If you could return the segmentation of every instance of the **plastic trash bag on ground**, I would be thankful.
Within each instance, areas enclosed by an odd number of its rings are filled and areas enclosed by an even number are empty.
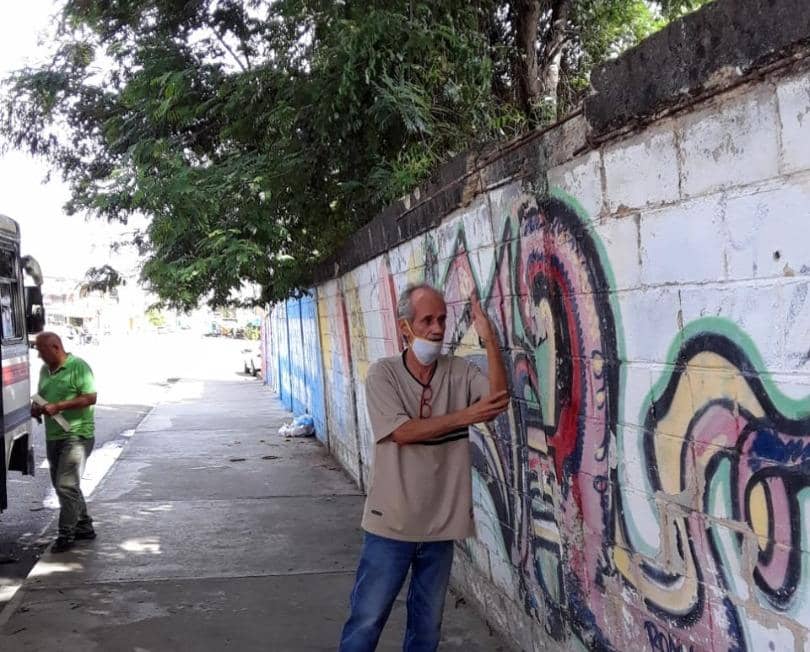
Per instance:
[[[283,425],[279,430],[279,435],[289,437],[307,437],[315,435],[314,420],[311,415],[301,415],[293,420],[290,424]]]

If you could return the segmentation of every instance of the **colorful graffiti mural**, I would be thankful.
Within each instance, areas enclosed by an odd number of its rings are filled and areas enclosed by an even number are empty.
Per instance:
[[[507,555],[506,565],[526,608],[559,641],[573,633],[591,650],[626,650],[646,632],[652,650],[753,650],[768,630],[794,631],[809,621],[806,502],[810,494],[810,422],[807,402],[789,400],[764,380],[756,349],[733,324],[713,318],[688,325],[671,349],[668,370],[646,400],[646,413],[634,421],[623,414],[624,361],[620,314],[610,290],[611,272],[599,242],[567,198],[551,197],[537,201],[523,197],[503,227],[490,280],[479,282],[462,227],[458,229],[452,258],[441,271],[431,236],[426,239],[425,277],[439,280],[450,306],[449,347],[458,354],[478,356],[471,335],[468,300],[473,291],[481,297],[501,332],[511,372],[513,409],[489,427],[475,429],[474,464],[486,496],[479,496],[479,532],[499,533],[499,540],[486,545]],[[645,487],[626,487],[625,463],[641,460]],[[657,539],[653,546],[639,532],[652,526]]]
[[[323,353],[326,374],[330,382],[330,390],[325,399],[335,439],[335,453],[361,485],[369,478],[371,459],[371,437],[356,437],[357,431],[369,432],[364,392],[355,390],[363,387],[370,363],[384,355],[393,355],[402,349],[397,327],[396,312],[396,293],[386,257],[382,257],[371,269],[349,272],[341,281],[329,285],[328,290],[319,293],[318,309],[320,314],[320,343]]]
[[[304,402],[321,401],[333,452],[362,485],[367,476],[372,449],[362,388],[367,367],[376,358],[402,350],[396,323],[396,294],[406,283],[426,279],[443,288],[448,304],[448,350],[487,364],[471,323],[470,298],[478,295],[499,331],[510,374],[512,407],[494,423],[474,429],[472,440],[478,543],[467,542],[472,559],[557,641],[571,641],[590,650],[626,651],[645,641],[652,651],[799,649],[809,639],[802,626],[810,621],[810,514],[810,401],[787,398],[771,379],[754,343],[730,320],[703,317],[680,327],[665,357],[654,365],[655,382],[641,393],[628,381],[634,365],[628,359],[621,311],[609,259],[593,224],[584,219],[575,201],[560,194],[540,198],[514,193],[509,201],[470,221],[464,215],[318,289],[317,317],[314,303],[281,305],[272,324],[273,343],[279,350],[279,382],[282,399],[293,405],[315,344],[320,347],[328,391],[308,394]],[[468,224],[478,225],[472,248],[468,246]],[[310,327],[300,342],[291,342],[305,324]],[[297,354],[306,364],[292,363]]]

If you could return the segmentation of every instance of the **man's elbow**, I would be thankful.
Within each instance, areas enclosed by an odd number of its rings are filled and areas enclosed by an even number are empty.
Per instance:
[[[88,407],[96,404],[97,402],[97,394],[93,393],[95,394],[91,394],[85,395]]]
[[[400,428],[391,433],[390,437],[393,442],[401,446],[410,443],[410,441],[405,433],[402,432]]]

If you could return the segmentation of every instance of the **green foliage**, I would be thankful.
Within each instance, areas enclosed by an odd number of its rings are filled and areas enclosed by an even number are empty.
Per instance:
[[[118,271],[109,265],[104,264],[100,267],[93,267],[89,268],[83,281],[80,286],[80,296],[84,297],[95,292],[114,295],[119,287],[126,284],[126,280],[122,277]]]
[[[145,258],[143,278],[168,306],[189,310],[203,298],[214,306],[238,302],[237,291],[248,282],[262,287],[261,302],[282,299],[307,287],[314,268],[325,261],[347,237],[385,205],[425,180],[442,161],[477,143],[519,135],[531,124],[513,95],[514,39],[510,32],[512,3],[492,0],[276,0],[64,0],[52,58],[42,67],[22,69],[6,80],[0,132],[7,144],[45,158],[68,181],[72,194],[66,210],[123,222],[136,213],[151,217],[148,229],[134,238]],[[569,107],[583,94],[591,67],[635,43],[663,23],[662,14],[645,0],[568,0],[572,7],[565,33],[564,71],[558,94]],[[670,0],[663,9],[673,16],[699,2]],[[547,24],[538,38],[549,38]]]
[[[161,327],[166,325],[166,319],[164,314],[158,309],[154,308],[148,310],[146,315],[148,320],[151,325],[157,327]]]
[[[256,341],[260,339],[260,329],[257,325],[249,324],[245,328],[245,338],[252,341]]]

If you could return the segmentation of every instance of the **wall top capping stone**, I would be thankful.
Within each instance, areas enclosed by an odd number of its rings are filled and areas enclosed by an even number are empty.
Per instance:
[[[810,14],[806,0],[715,0],[700,10],[672,23],[631,50],[594,71],[591,76],[593,92],[585,101],[585,112],[594,137],[598,137],[639,118],[644,118],[687,101],[695,94],[726,87],[761,66],[810,44]]]

